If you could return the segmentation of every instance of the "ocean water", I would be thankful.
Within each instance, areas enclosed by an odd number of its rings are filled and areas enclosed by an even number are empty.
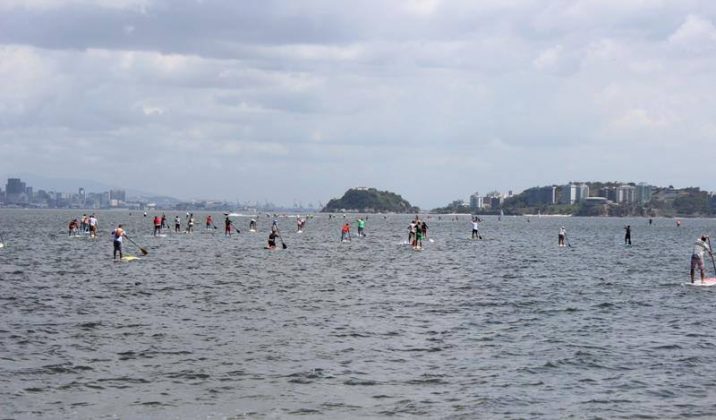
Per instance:
[[[240,235],[222,236],[222,214],[212,213],[219,230],[206,232],[199,212],[196,233],[152,238],[151,218],[125,211],[99,211],[100,235],[98,240],[67,238],[66,223],[80,211],[1,210],[0,228],[6,247],[0,250],[0,418],[284,418],[298,416],[309,418],[659,418],[716,415],[716,330],[712,321],[716,289],[687,286],[692,242],[702,233],[715,233],[714,219],[685,219],[679,229],[673,219],[658,219],[649,227],[647,219],[589,218],[486,217],[481,229],[484,241],[471,241],[469,217],[428,219],[430,239],[420,253],[405,244],[410,216],[369,216],[365,238],[339,243],[341,219],[320,215],[308,221],[304,234],[296,233],[294,218],[278,219],[288,250],[264,251],[271,218],[259,218],[259,233],[248,233],[248,218],[239,218]],[[113,263],[110,229],[123,222],[130,236],[150,253],[136,262]],[[566,226],[571,247],[556,247],[559,226]],[[622,245],[625,224],[633,226],[633,247]],[[124,249],[141,256],[128,242]]]

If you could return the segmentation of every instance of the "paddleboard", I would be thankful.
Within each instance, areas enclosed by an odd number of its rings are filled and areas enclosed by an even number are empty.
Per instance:
[[[340,242],[345,242],[343,243],[347,242],[350,242],[350,240],[345,239]]]
[[[140,260],[140,258],[135,256],[131,256],[131,255],[129,256],[123,256],[120,261],[129,262],[137,260]]]
[[[0,243],[0,248],[4,248],[4,244],[2,243]]]
[[[694,283],[685,283],[686,285],[698,287],[705,287],[716,286],[716,278],[705,278],[703,282],[703,284],[699,278],[695,278]]]
[[[422,251],[423,248],[421,247],[413,247],[413,250],[416,251]]]
[[[277,247],[271,247],[265,246],[264,249],[267,250],[275,250],[279,248]]]
[[[256,232],[256,229],[249,229],[249,232],[254,233]]]
[[[298,230],[297,233],[299,233],[299,234],[304,232],[302,231],[304,230]]]

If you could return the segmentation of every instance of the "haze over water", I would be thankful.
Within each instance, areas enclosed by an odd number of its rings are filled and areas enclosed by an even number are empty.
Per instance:
[[[197,234],[151,238],[151,218],[125,212],[99,212],[100,239],[67,238],[66,223],[83,212],[0,210],[0,230],[7,246],[0,250],[0,358],[0,395],[2,418],[280,418],[298,414],[326,418],[385,417],[389,416],[445,418],[668,417],[704,416],[716,414],[716,335],[710,320],[716,297],[716,288],[686,287],[692,243],[700,233],[714,233],[714,220],[685,219],[680,229],[672,219],[656,219],[653,227],[644,219],[592,218],[486,218],[481,228],[485,241],[471,241],[469,217],[428,219],[430,241],[420,253],[405,245],[410,215],[368,216],[367,237],[339,244],[341,219],[321,215],[308,221],[304,234],[295,233],[295,219],[278,219],[288,250],[264,251],[271,219],[260,217],[258,234],[248,233],[248,218],[238,219],[242,233],[226,239],[221,232],[222,215],[212,213],[219,230],[214,234],[203,231],[204,213],[197,213]],[[123,222],[130,237],[148,250],[150,255],[132,263],[112,263],[110,229]],[[557,231],[564,224],[572,247],[557,248]],[[623,247],[623,225],[632,224],[634,247]],[[128,242],[125,249],[140,256]]]

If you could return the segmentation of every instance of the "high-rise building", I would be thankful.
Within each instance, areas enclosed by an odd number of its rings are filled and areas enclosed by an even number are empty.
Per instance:
[[[531,206],[547,204],[547,205],[556,204],[556,186],[547,186],[549,187],[533,188],[526,192],[526,200],[527,204]]]
[[[126,192],[123,190],[110,190],[109,195],[109,200],[117,200],[118,202],[122,202],[126,201]]]
[[[6,202],[9,204],[19,204],[23,203],[27,201],[26,188],[26,184],[18,178],[9,178],[6,185]]]
[[[625,184],[616,187],[615,195],[616,193],[616,203],[625,203],[629,204],[635,202],[636,192],[636,187]]]
[[[642,182],[636,186],[635,197],[637,203],[643,205],[647,203],[651,200],[652,192],[652,186]]]
[[[476,192],[470,196],[469,206],[471,210],[476,210],[480,209],[484,207],[484,197],[479,196],[479,192]]]
[[[86,193],[84,188],[82,187],[80,187],[78,191],[78,197],[80,205],[85,205],[86,201]]]
[[[562,187],[561,200],[561,204],[574,204],[579,202],[583,202],[585,199],[589,197],[589,186],[585,183],[577,183],[573,182],[569,184]]]
[[[491,209],[496,209],[501,208],[501,207],[503,203],[504,199],[501,194],[492,194],[487,197],[486,196],[487,206],[488,204]]]
[[[605,187],[599,190],[599,196],[603,197],[612,202],[616,202],[617,198],[616,197],[616,188],[614,187]]]

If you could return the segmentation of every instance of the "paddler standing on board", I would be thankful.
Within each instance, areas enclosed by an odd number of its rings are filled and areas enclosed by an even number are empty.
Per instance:
[[[705,278],[704,257],[704,253],[708,252],[711,257],[713,257],[712,251],[709,245],[708,240],[708,236],[702,235],[694,244],[693,250],[691,258],[691,264],[690,275],[692,285],[694,282],[695,269],[698,267],[700,271],[701,279],[702,284]]]
[[[122,241],[125,236],[126,238],[126,234],[123,229],[123,225],[121,223],[117,228],[112,231],[113,245],[114,249],[113,256],[113,260],[116,260],[117,254],[118,252],[121,260],[123,258],[122,247]]]
[[[276,247],[276,237],[278,237],[278,233],[277,230],[272,230],[268,238],[268,244],[267,249],[275,249]]]
[[[472,221],[472,230],[471,239],[482,239],[480,234],[479,231],[479,224],[480,220],[479,217],[474,217]]]
[[[341,241],[343,242],[350,241],[351,239],[350,230],[350,226],[347,222],[342,226],[341,233]]]
[[[365,235],[364,231],[366,222],[365,221],[363,218],[358,218],[356,222],[357,223],[357,227],[358,237],[364,237]]]
[[[154,227],[153,236],[155,237],[161,234],[161,219],[157,214],[153,219],[153,223]]]
[[[232,222],[229,217],[228,214],[225,218],[224,225],[225,223],[225,236],[226,236],[230,237],[232,233]]]
[[[563,247],[565,246],[566,232],[566,228],[563,226],[562,226],[559,231],[558,238],[558,243],[559,247]]]
[[[98,226],[98,221],[95,215],[93,214],[89,217],[88,221],[90,233],[90,237],[92,238],[96,238]]]

